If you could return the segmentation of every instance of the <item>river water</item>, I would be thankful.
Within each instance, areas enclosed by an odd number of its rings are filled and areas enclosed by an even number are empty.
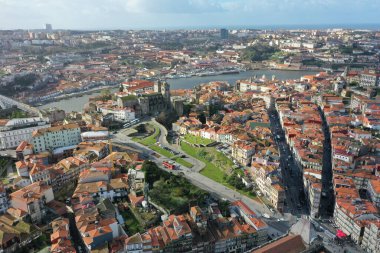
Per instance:
[[[214,81],[226,81],[233,85],[237,80],[247,79],[255,75],[259,77],[263,75],[270,79],[274,74],[277,79],[283,80],[294,79],[298,79],[302,76],[310,74],[314,74],[317,72],[311,71],[292,71],[270,70],[254,70],[252,71],[248,71],[237,74],[221,75],[213,76],[197,77],[174,79],[169,79],[167,80],[171,87],[171,89],[190,89],[199,84]],[[37,108],[44,109],[54,107],[65,110],[67,112],[78,111],[78,112],[82,111],[84,105],[88,102],[89,98],[100,94],[100,91],[91,94],[87,94],[80,97],[73,97],[66,99],[53,102],[43,105]],[[116,91],[117,87],[113,90]]]

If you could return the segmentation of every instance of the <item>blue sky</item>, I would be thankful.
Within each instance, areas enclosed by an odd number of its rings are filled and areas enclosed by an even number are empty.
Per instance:
[[[42,28],[45,23],[52,23],[54,28],[73,29],[114,29],[147,28],[206,27],[240,26],[255,27],[275,25],[302,25],[329,24],[380,24],[380,0],[0,0],[0,29],[14,29],[18,28],[29,29]]]

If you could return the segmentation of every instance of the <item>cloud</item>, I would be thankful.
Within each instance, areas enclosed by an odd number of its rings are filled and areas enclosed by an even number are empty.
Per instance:
[[[100,28],[160,27],[187,26],[231,25],[278,24],[333,23],[379,23],[378,12],[380,8],[380,0],[0,0],[0,29],[29,28],[42,28],[44,23],[52,23],[54,27],[63,28],[84,29],[91,28],[95,29]]]
[[[125,9],[127,12],[144,13],[205,13],[223,11],[220,1],[212,0],[153,0],[125,0]]]

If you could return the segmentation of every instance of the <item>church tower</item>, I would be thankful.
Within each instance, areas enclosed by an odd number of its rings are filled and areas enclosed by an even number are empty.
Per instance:
[[[161,85],[161,93],[163,97],[165,102],[167,105],[168,107],[170,104],[170,84],[168,84],[165,80]]]
[[[160,93],[161,91],[161,84],[162,86],[161,80],[159,80],[155,82],[154,85],[154,92],[156,93]]]

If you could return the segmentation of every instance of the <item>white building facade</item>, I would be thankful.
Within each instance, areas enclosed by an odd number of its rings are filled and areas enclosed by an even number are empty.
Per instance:
[[[103,115],[112,114],[113,114],[116,120],[127,121],[131,121],[135,119],[135,112],[133,109],[129,108],[107,108],[99,107],[98,109]]]
[[[58,148],[70,146],[79,144],[81,141],[81,132],[80,127],[76,124],[69,124],[65,125],[41,129],[35,132],[32,137],[31,144],[33,144],[33,148],[35,153],[43,152],[49,150],[53,150]]]
[[[2,125],[0,123],[0,149],[4,150],[5,149],[10,149],[15,148],[23,141],[30,141],[33,132],[40,129],[47,128],[51,126],[46,119],[35,117],[33,118],[28,118],[12,119],[8,121]]]

